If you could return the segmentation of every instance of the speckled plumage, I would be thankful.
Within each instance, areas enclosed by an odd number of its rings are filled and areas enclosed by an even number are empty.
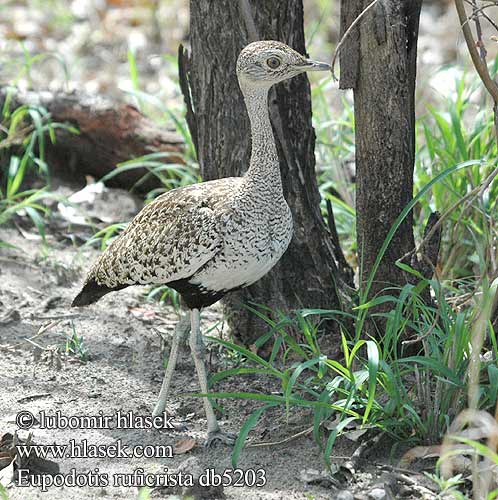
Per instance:
[[[267,273],[285,252],[292,237],[292,219],[291,212],[283,196],[277,153],[269,117],[267,99],[269,89],[272,84],[311,68],[308,60],[280,42],[268,41],[252,43],[242,51],[237,62],[237,73],[251,123],[252,152],[248,172],[241,178],[226,178],[172,190],[159,197],[143,209],[132,221],[124,232],[108,247],[91,268],[82,291],[75,299],[74,305],[84,305],[97,300],[105,293],[131,285],[166,284],[179,291],[190,308],[210,305],[229,291],[250,285]],[[280,67],[273,69],[264,66],[269,58],[278,58]]]
[[[169,191],[144,208],[132,221],[127,228],[106,250],[94,264],[88,275],[87,282],[94,281],[110,290],[120,288],[124,285],[168,284],[182,293],[190,283],[185,299],[189,307],[210,305],[228,291],[249,285],[266,273],[280,257],[288,246],[292,233],[292,220],[289,208],[283,199],[273,205],[265,193],[260,193],[247,177],[221,179]]]

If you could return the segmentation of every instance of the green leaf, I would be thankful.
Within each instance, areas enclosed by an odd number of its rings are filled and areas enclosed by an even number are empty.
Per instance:
[[[398,261],[394,264],[398,267],[409,274],[413,275],[421,280],[425,280],[424,276],[422,276],[420,272],[408,265],[402,262]]]
[[[369,387],[368,392],[368,400],[363,418],[364,425],[368,420],[368,418],[375,400],[375,396],[377,380],[377,376],[379,365],[379,353],[378,348],[375,342],[370,340],[366,342],[367,347],[368,361]]]
[[[232,451],[231,458],[231,462],[234,468],[238,467],[237,466],[240,454],[243,448],[248,434],[257,424],[262,414],[267,410],[272,407],[277,406],[274,404],[269,404],[257,409],[249,416],[240,430]]]
[[[231,398],[238,399],[244,399],[284,405],[288,402],[286,400],[283,396],[260,394],[261,393],[227,392],[211,392],[206,394],[201,393],[189,394],[182,394],[182,396],[197,397],[203,397],[223,399],[227,399]],[[334,409],[341,412],[345,412],[350,415],[360,419],[360,415],[356,412],[348,408],[344,408],[335,404],[318,401],[303,399],[297,396],[289,400],[289,405],[313,408],[319,408]]]
[[[326,461],[328,466],[330,467],[330,456],[337,437],[349,423],[355,421],[355,417],[347,417],[339,423],[335,429],[331,433],[327,441],[324,453],[324,457]]]
[[[451,369],[450,369],[440,361],[433,358],[429,358],[421,356],[413,356],[411,357],[404,358],[398,361],[400,363],[413,363],[425,366],[432,369],[434,373],[433,374],[437,376],[444,377],[453,384],[458,387],[463,387],[463,381],[455,375]]]
[[[7,491],[5,487],[1,484],[0,485],[0,494],[1,500],[9,500],[8,497]]]
[[[290,378],[284,393],[284,395],[286,402],[286,406],[288,410],[291,398],[292,391],[297,380],[301,373],[305,370],[315,365],[319,364],[322,360],[327,358],[325,356],[321,356],[321,357],[309,360],[303,363],[299,364],[297,368],[295,369],[293,374]]]
[[[129,49],[128,52],[128,61],[130,76],[130,77],[134,91],[139,91],[140,89],[138,70],[136,62],[136,58],[133,50]]]
[[[37,210],[31,206],[26,206],[25,209],[27,213],[35,225],[38,230],[39,233],[44,241],[46,236],[45,231],[45,227],[43,218]]]
[[[268,369],[268,371],[278,378],[282,378],[282,374],[277,370],[268,362],[259,356],[248,349],[234,343],[232,343],[216,337],[211,337],[209,336],[206,338],[215,343],[217,343],[231,350],[243,355],[252,361]]]
[[[212,386],[224,379],[229,377],[249,374],[272,375],[274,374],[269,370],[260,368],[256,368],[236,367],[238,368],[227,369],[212,375],[210,378],[210,386]]]

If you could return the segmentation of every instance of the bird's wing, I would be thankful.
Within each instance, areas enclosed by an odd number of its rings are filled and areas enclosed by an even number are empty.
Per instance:
[[[164,194],[143,209],[132,221],[124,232],[107,248],[94,265],[88,276],[87,281],[92,280],[109,288],[116,288],[124,285],[165,283],[190,277],[200,268],[213,258],[222,247],[223,243],[219,223],[219,215],[212,209],[212,203],[206,197],[205,183],[174,190]]]

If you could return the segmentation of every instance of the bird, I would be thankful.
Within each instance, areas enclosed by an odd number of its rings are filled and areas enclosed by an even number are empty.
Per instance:
[[[293,221],[291,211],[284,197],[277,150],[268,109],[268,93],[273,85],[307,71],[331,71],[329,64],[309,59],[282,42],[270,40],[249,43],[238,55],[235,69],[250,123],[251,154],[247,170],[242,176],[217,179],[174,189],[162,194],[142,209],[119,236],[108,246],[91,267],[81,290],[72,302],[72,306],[85,306],[95,302],[108,293],[134,285],[166,285],[179,293],[189,310],[189,315],[178,323],[174,335],[164,379],[153,415],[161,415],[165,410],[172,377],[176,364],[179,346],[190,330],[189,344],[202,393],[208,395],[208,388],[205,352],[200,329],[200,311],[218,301],[227,293],[250,286],[266,274],[284,254],[293,236]],[[234,442],[235,436],[221,430],[208,397],[203,396],[203,403],[207,420],[206,447],[217,441],[229,444]]]

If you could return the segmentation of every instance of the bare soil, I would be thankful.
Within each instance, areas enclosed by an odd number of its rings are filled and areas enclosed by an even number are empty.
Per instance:
[[[175,374],[168,412],[183,430],[127,429],[42,429],[37,423],[29,430],[19,430],[15,420],[20,411],[28,411],[37,417],[42,410],[51,415],[58,411],[65,416],[113,415],[119,410],[143,416],[150,415],[160,389],[166,352],[156,329],[169,341],[179,314],[172,308],[146,301],[143,287],[134,287],[106,296],[96,304],[83,309],[70,309],[70,303],[81,285],[85,270],[100,251],[71,242],[67,235],[81,233],[85,228],[64,227],[63,218],[55,211],[47,231],[47,243],[43,244],[25,217],[19,217],[11,225],[0,227],[0,238],[17,247],[0,249],[0,434],[17,432],[22,440],[31,432],[33,442],[42,445],[86,441],[91,445],[110,445],[120,440],[124,446],[172,445],[193,437],[196,446],[186,453],[174,453],[174,458],[65,458],[57,460],[61,473],[68,474],[73,468],[82,473],[97,469],[110,476],[143,468],[146,473],[161,473],[166,466],[170,472],[179,467],[213,468],[221,472],[231,467],[231,448],[224,445],[204,448],[206,422],[201,399],[180,395],[198,391],[197,381],[188,350],[184,350]],[[381,489],[392,488],[393,469],[388,466],[390,446],[375,445],[374,454],[359,466],[345,466],[359,444],[344,438],[334,449],[335,473],[333,482],[315,477],[325,468],[319,449],[309,433],[280,444],[246,448],[242,453],[238,466],[243,469],[265,469],[267,484],[262,487],[228,487],[223,491],[227,498],[312,498],[317,499],[336,498],[341,488],[355,493],[357,499],[367,498],[378,482]],[[265,414],[249,437],[250,442],[283,442],[311,426],[311,415],[306,411],[292,409],[287,417],[283,409],[275,408]],[[137,488],[107,487],[50,488],[49,497],[35,487],[10,487],[9,499],[49,499],[137,498]],[[220,400],[220,422],[223,429],[236,433],[259,404],[251,400]],[[250,376],[227,379],[215,386],[217,391],[236,391],[278,393],[279,387],[267,377]],[[109,211],[116,219],[125,220],[136,209],[125,191],[106,191],[106,200],[112,195],[115,207],[128,207]],[[219,308],[215,306],[203,312],[203,329],[215,328],[209,335],[224,335]],[[211,372],[227,368],[231,362],[216,346],[209,345],[209,363]],[[83,342],[75,353],[66,353],[65,342],[75,332]],[[419,494],[412,496],[410,488],[395,481],[398,493],[407,498],[425,498]],[[167,498],[170,492],[163,490],[152,493],[154,498]],[[48,329],[38,337],[28,341],[44,327]]]

